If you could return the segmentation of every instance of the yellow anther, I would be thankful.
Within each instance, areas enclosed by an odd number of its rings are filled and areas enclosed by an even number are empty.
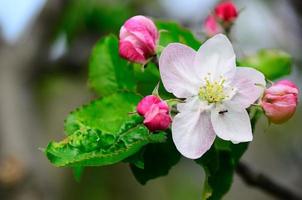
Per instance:
[[[210,82],[208,78],[205,78],[205,85],[201,86],[199,90],[199,97],[203,100],[207,101],[209,103],[217,103],[222,102],[226,97],[227,99],[227,95],[225,95],[224,91],[224,87],[223,85],[225,81],[225,79],[222,79],[219,83],[218,81]]]

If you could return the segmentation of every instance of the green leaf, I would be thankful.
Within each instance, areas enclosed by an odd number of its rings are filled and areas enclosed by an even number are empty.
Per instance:
[[[215,148],[211,148],[205,155],[203,155],[201,159],[197,160],[197,163],[201,164],[203,167],[205,171],[206,175],[206,179],[204,189],[202,195],[202,199],[209,199],[216,200],[221,199],[224,194],[228,191],[232,183],[233,169],[231,161],[229,154],[224,151],[219,152]],[[223,165],[223,169],[221,169],[222,167]]]
[[[48,158],[54,165],[59,167],[68,166],[74,167],[81,166],[103,166],[117,163],[134,154],[147,144],[152,143],[163,142],[167,139],[164,133],[150,134],[148,130],[142,123],[142,118],[138,116],[134,116],[123,124],[117,133],[106,133],[88,126],[84,128],[83,126],[75,133],[69,136],[60,142],[50,142],[46,149],[46,154]]]
[[[292,63],[292,57],[288,54],[282,51],[278,50],[267,49],[263,49],[256,54],[242,59],[238,60],[240,66],[252,67],[260,71],[264,74],[266,78],[270,80],[274,80],[286,75],[289,75],[291,71]]]
[[[141,150],[135,154],[125,159],[123,162],[130,163],[128,164],[135,165],[137,168],[144,169],[144,165],[143,150],[145,148],[141,148],[143,149]]]
[[[181,157],[174,144],[172,140],[171,133],[169,133],[166,143],[157,143],[147,145],[143,150],[142,148],[142,153],[143,163],[144,163],[143,167],[137,166],[135,163],[130,165],[132,172],[137,180],[139,182],[144,185],[148,181],[158,177],[167,175],[170,169],[178,162]]]
[[[195,37],[190,30],[183,27],[178,24],[179,23],[168,21],[164,21],[156,20],[156,25],[160,33],[159,45],[164,47],[168,45],[169,43],[173,42],[177,42],[185,44],[191,47],[196,50],[201,46],[201,42],[197,39]]]
[[[232,185],[234,172],[240,158],[247,149],[248,143],[241,143],[235,145],[227,141],[224,141],[217,138],[214,144],[209,151],[196,161],[198,164],[202,165],[204,169],[206,174],[206,178],[202,196],[202,200],[220,200],[228,192]]]
[[[65,123],[65,129],[69,136],[60,142],[50,142],[45,150],[46,155],[53,164],[60,167],[65,166],[77,167],[80,166],[99,166],[113,164],[121,161],[137,152],[144,146],[150,143],[164,142],[166,139],[165,133],[150,134],[147,128],[142,124],[143,118],[137,115],[128,116],[128,112],[133,111],[141,96],[130,93],[119,93],[94,101],[88,105],[82,107],[69,115]]]
[[[118,40],[115,35],[110,35],[97,42],[92,52],[89,63],[89,84],[92,89],[94,89],[97,94],[101,96],[106,96],[114,93],[118,91],[135,91],[136,87],[136,83],[134,78],[134,74],[132,65],[125,60],[120,57],[118,51]]]
[[[101,99],[98,99],[85,106],[80,107],[75,111],[70,113],[65,122],[65,132],[69,135],[73,134],[83,126],[93,127],[102,131],[111,133],[115,133],[119,130],[122,125],[129,117],[129,112],[135,111],[137,103],[141,100],[141,96],[128,92],[124,92],[120,93],[117,93]]]

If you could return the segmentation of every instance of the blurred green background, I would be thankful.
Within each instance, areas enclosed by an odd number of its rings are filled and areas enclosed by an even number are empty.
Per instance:
[[[127,18],[137,14],[142,14],[156,18],[176,20],[193,31],[199,39],[204,39],[202,23],[218,0],[157,0],[153,1],[139,0],[0,0],[0,200],[23,200],[87,200],[146,200],[153,199],[166,200],[200,199],[204,176],[203,171],[195,162],[184,158],[170,172],[168,176],[152,180],[142,187],[132,175],[128,165],[122,164],[100,168],[87,168],[80,183],[74,181],[71,169],[55,168],[50,164],[38,147],[45,147],[50,140],[63,138],[63,122],[69,111],[94,98],[94,94],[87,88],[87,70],[88,60],[92,47],[97,40],[108,33],[118,33],[120,27]],[[295,63],[292,74],[287,78],[294,81],[301,89],[302,83],[302,18],[302,3],[298,0],[240,0],[234,1],[242,11],[231,33],[236,52],[239,57],[253,53],[262,48],[279,48],[291,54]],[[301,104],[294,117],[284,125],[269,125],[264,118],[257,125],[254,139],[243,159],[254,168],[267,174],[280,183],[297,191],[302,189],[302,136],[301,131],[302,109]],[[230,200],[239,199],[274,199],[265,193],[245,185],[239,177],[235,176],[233,187],[224,199]]]

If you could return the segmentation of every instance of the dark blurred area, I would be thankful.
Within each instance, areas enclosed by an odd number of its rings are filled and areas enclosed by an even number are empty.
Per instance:
[[[149,181],[146,186],[141,186],[132,175],[129,167],[125,164],[103,167],[87,168],[80,182],[76,182],[70,169],[54,168],[38,148],[45,147],[50,140],[58,140],[64,137],[63,124],[65,118],[70,111],[94,98],[94,94],[87,88],[87,66],[92,47],[102,36],[111,33],[118,34],[119,29],[125,20],[134,15],[141,14],[157,18],[170,19],[178,21],[195,32],[197,37],[203,39],[202,28],[203,21],[218,0],[159,0],[153,1],[139,0],[28,0],[0,0],[0,200],[7,200],[65,200],[69,199],[110,200],[130,199],[135,200],[149,200],[154,199],[167,200],[200,199],[204,175],[203,170],[191,160],[184,159],[170,171],[169,176]],[[298,0],[239,0],[234,2],[242,10],[231,34],[237,54],[243,56],[254,52],[262,48],[279,48],[293,55],[295,64],[292,74],[287,78],[294,81],[302,89],[302,2]],[[295,115],[288,123],[281,125],[269,125],[264,118],[257,125],[254,139],[243,159],[254,168],[267,174],[279,182],[297,191],[302,189],[302,136],[301,131],[302,109],[301,103]],[[247,186],[236,176],[231,190],[224,199],[259,199],[268,200],[274,198],[256,189]]]

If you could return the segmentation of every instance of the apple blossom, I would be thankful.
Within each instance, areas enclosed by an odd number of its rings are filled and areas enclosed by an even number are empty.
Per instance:
[[[186,98],[185,103],[181,103],[177,105],[178,113],[174,118],[172,124],[172,138],[178,150],[186,157],[193,159],[201,157],[211,146],[215,139],[216,135],[222,139],[231,141],[235,143],[252,141],[253,136],[249,116],[246,109],[262,95],[263,91],[263,87],[266,83],[263,74],[254,69],[245,67],[236,67],[236,60],[234,51],[230,42],[224,34],[218,34],[205,42],[197,52],[188,46],[178,43],[170,43],[163,51],[159,60],[159,68],[162,81],[167,91],[172,93],[179,98]]]
[[[156,48],[156,43],[159,37],[158,31],[155,25],[152,20],[144,16],[137,15],[131,18],[126,21],[120,30],[119,39],[119,52],[120,56],[130,61],[145,64],[148,59],[155,54]]]
[[[270,88],[266,89],[263,97],[261,103],[266,115],[269,119],[272,122],[278,124],[282,123],[288,120],[292,117],[295,112],[297,106],[298,100],[298,89],[296,85],[292,82],[288,80],[281,80],[283,81],[279,81],[271,86]]]
[[[151,131],[163,130],[167,129],[170,125],[172,120],[169,114],[169,107],[167,103],[158,97],[154,95],[150,95],[145,97],[139,102],[139,103],[137,107],[137,112],[142,116],[144,116],[144,123],[147,128]]]

